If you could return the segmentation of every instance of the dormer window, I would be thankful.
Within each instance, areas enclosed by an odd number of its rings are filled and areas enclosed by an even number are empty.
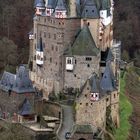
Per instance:
[[[66,57],[66,70],[68,71],[72,71],[73,69],[73,57]]]

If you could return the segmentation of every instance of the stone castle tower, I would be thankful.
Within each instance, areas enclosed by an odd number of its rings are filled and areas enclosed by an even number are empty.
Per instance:
[[[33,33],[30,34],[30,60],[31,78],[39,87],[44,89],[46,96],[53,90],[57,93],[64,91],[64,89],[73,88],[75,89],[81,87],[86,81],[89,76],[94,72],[101,76],[105,67],[102,60],[102,56],[101,52],[107,54],[109,49],[112,47],[113,37],[112,25],[113,13],[113,3],[109,0],[103,0],[99,3],[98,1],[94,0],[74,0],[70,1],[62,0],[47,0],[46,3],[42,0],[35,0],[35,6],[36,14],[35,12],[34,22]],[[115,69],[114,72],[115,75]]]
[[[76,124],[81,125],[85,124],[94,126],[103,127],[105,128],[106,124],[106,116],[107,108],[110,107],[111,115],[114,123],[118,126],[119,122],[118,112],[119,106],[118,104],[119,100],[118,88],[119,71],[117,62],[118,62],[117,58],[113,55],[116,50],[113,47],[113,1],[111,0],[45,0],[35,0],[35,15],[33,21],[34,22],[33,29],[29,36],[30,42],[30,56],[29,60],[30,74],[31,79],[38,88],[43,90],[44,96],[46,99],[51,92],[60,93],[69,93],[70,89],[75,92],[78,90],[80,93],[76,102]],[[85,114],[89,115],[86,120],[85,119]],[[82,118],[82,114],[84,115]]]

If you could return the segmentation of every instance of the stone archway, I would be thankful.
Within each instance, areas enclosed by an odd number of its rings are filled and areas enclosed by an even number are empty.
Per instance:
[[[87,140],[85,138],[81,138],[78,140]]]

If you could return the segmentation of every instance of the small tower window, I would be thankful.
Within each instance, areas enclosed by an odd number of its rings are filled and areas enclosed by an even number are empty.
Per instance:
[[[71,71],[73,70],[73,57],[66,57],[66,70]]]
[[[90,64],[87,64],[87,67],[90,67]]]
[[[68,58],[67,60],[67,64],[72,64],[72,62],[71,58]]]

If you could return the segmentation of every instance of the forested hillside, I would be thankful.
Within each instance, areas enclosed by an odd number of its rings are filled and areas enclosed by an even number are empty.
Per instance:
[[[137,59],[140,59],[140,34],[139,36],[140,28],[140,0],[115,0],[115,4],[114,21],[114,38],[115,38],[122,41],[122,44],[123,56],[126,60],[133,59],[137,57]],[[128,55],[127,53],[128,51]],[[125,50],[127,51],[124,51]]]
[[[16,55],[17,55],[16,59],[11,59],[8,63],[6,59],[5,61],[5,57],[2,58],[3,54],[0,59],[2,62],[0,60],[0,72],[4,67],[5,69],[5,62],[7,66],[9,62],[11,66],[11,64],[27,63],[28,57],[28,49],[29,45],[28,36],[29,31],[32,29],[32,22],[34,9],[33,8],[33,1],[35,0],[21,0],[23,1],[17,0],[0,0],[0,52],[2,53],[4,49],[5,51],[9,49],[3,47],[8,45],[10,49],[10,45],[9,42],[13,42],[11,44],[11,50],[14,43],[16,47],[17,45]],[[7,41],[7,45],[3,45],[3,40]],[[11,40],[13,41],[8,41]],[[14,64],[13,66],[15,66]],[[3,39],[4,38],[6,39]],[[11,62],[12,60],[12,63]],[[2,63],[3,61],[3,64]]]

